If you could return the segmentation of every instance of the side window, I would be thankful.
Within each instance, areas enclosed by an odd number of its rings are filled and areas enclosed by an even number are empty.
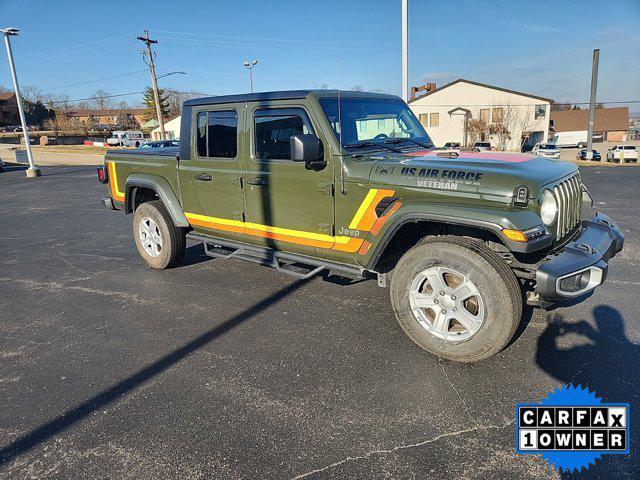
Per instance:
[[[198,113],[196,139],[197,153],[199,157],[234,158],[237,156],[237,113],[234,111],[214,111],[210,112],[202,112]]]
[[[293,109],[271,110],[266,109],[262,110],[256,110],[254,117],[255,153],[257,158],[261,160],[281,159],[288,160],[291,158],[290,146],[290,137],[294,135],[311,133],[311,129],[304,111],[300,109]]]
[[[196,141],[197,145],[197,153],[199,157],[206,157],[207,155],[206,135],[207,131],[207,112],[199,112],[197,118],[197,137]]]
[[[234,111],[217,111],[215,112],[209,112],[208,119],[207,139],[208,153],[208,157],[229,158],[233,158],[237,156],[237,113]]]

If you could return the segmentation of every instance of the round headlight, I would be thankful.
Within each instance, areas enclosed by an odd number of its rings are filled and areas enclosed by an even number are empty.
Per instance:
[[[541,218],[544,223],[549,226],[553,224],[556,219],[558,211],[557,203],[553,195],[550,190],[544,190],[543,195],[543,200],[540,213]]]

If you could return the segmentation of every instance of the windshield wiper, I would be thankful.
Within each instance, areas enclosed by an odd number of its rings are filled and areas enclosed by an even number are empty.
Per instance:
[[[361,141],[357,142],[351,143],[343,145],[346,148],[357,148],[378,147],[383,148],[392,151],[396,153],[402,153],[401,150],[382,143],[373,142],[367,141]]]
[[[422,147],[425,148],[434,148],[433,144],[419,142],[415,140],[408,138],[389,138],[385,140],[385,143],[390,143],[395,144],[407,141]]]

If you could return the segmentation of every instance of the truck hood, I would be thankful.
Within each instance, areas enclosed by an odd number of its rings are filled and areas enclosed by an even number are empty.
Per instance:
[[[423,150],[404,154],[392,155],[384,158],[373,156],[369,158],[375,161],[370,173],[370,182],[433,190],[460,191],[490,196],[509,197],[514,195],[516,187],[525,185],[529,189],[530,197],[534,198],[542,186],[571,174],[577,170],[577,166],[569,162],[558,161],[526,154],[509,153],[488,151],[482,152],[460,152],[457,158],[438,157],[439,150]]]

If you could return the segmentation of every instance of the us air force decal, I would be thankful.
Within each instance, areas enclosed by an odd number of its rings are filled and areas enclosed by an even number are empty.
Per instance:
[[[456,170],[432,168],[403,167],[400,172],[401,177],[416,178],[417,186],[422,187],[449,190],[457,190],[460,184],[479,186],[484,173],[464,170]]]

